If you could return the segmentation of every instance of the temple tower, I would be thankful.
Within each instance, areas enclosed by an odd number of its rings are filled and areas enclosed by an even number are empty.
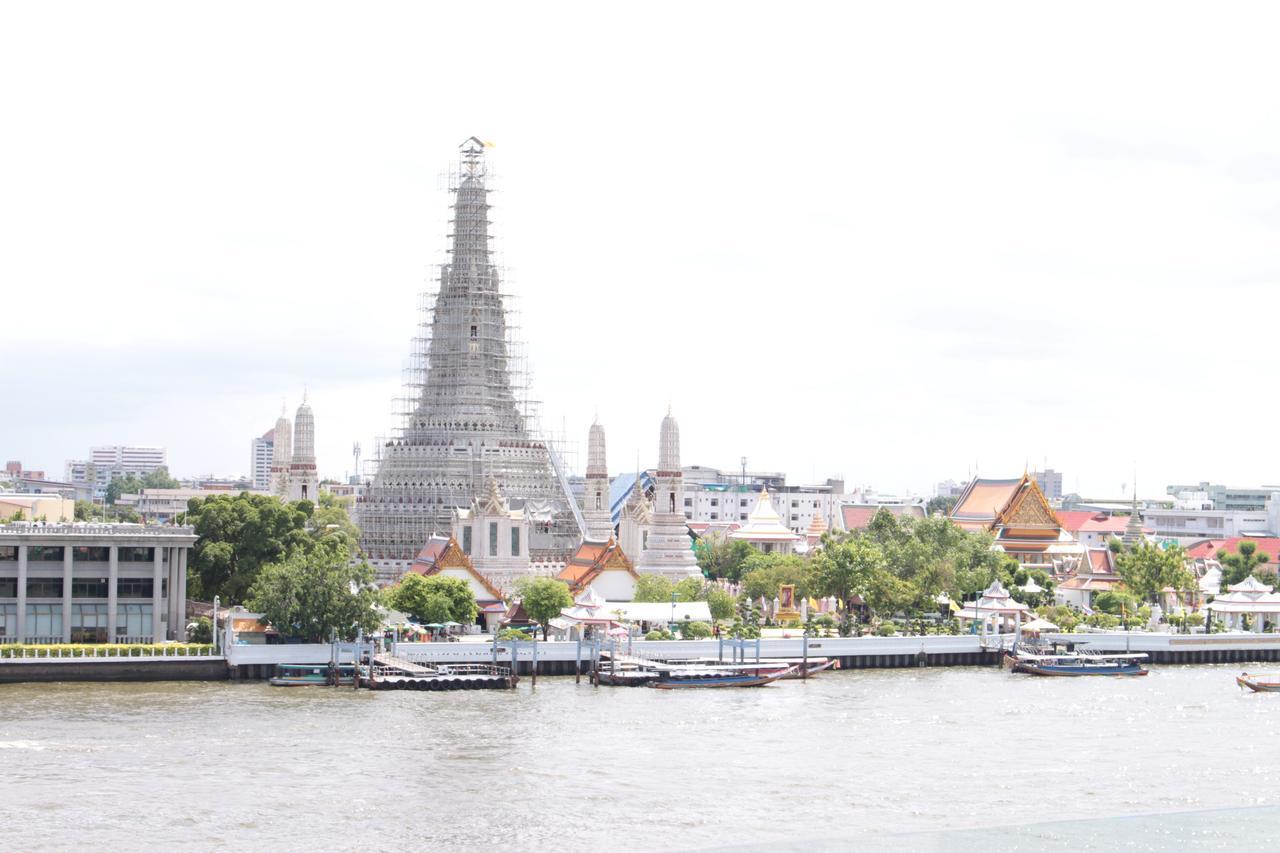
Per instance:
[[[319,489],[314,446],[315,430],[314,416],[305,392],[303,400],[295,414],[292,453],[288,471],[288,490],[289,500],[304,500],[317,501]]]
[[[460,167],[451,187],[454,195],[451,242],[448,260],[440,267],[438,291],[428,300],[419,328],[406,389],[407,413],[395,437],[380,447],[377,474],[356,507],[362,547],[383,580],[398,578],[430,536],[449,532],[455,509],[470,507],[485,492],[490,477],[514,507],[525,510],[532,522],[529,550],[535,559],[569,555],[583,535],[580,513],[552,448],[530,433],[523,408],[517,400],[512,337],[499,274],[490,249],[488,183],[484,144],[474,137],[461,145]]]
[[[1122,536],[1122,543],[1127,546],[1133,547],[1143,540],[1142,518],[1138,505],[1136,478],[1135,473],[1131,513]]]
[[[272,494],[287,499],[289,491],[289,471],[292,444],[291,440],[292,426],[286,414],[285,405],[282,401],[281,413],[275,424],[269,489]]]
[[[624,554],[639,555],[644,550],[652,517],[652,505],[644,491],[640,475],[637,474],[633,489],[620,514],[618,529],[618,542]]]
[[[682,470],[680,465],[679,426],[670,411],[661,423],[658,468],[655,474],[654,506],[647,541],[636,566],[637,572],[641,574],[651,573],[664,575],[675,581],[690,577],[702,577],[692,549],[683,508]]]
[[[589,430],[588,449],[588,463],[585,476],[585,488],[583,502],[583,514],[586,525],[586,538],[593,541],[607,542],[613,534],[613,527],[609,494],[609,481],[606,461],[604,428],[598,423],[593,423]]]

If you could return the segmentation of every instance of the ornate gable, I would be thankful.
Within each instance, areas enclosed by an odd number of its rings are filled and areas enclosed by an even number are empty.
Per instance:
[[[502,601],[504,597],[501,591],[486,576],[476,569],[469,557],[451,535],[443,551],[433,564],[426,568],[423,574],[429,576],[435,575],[449,569],[461,569],[475,579],[477,583],[497,601]]]
[[[1060,528],[1060,523],[1035,480],[1026,477],[1026,485],[1020,489],[1008,506],[999,516],[997,521],[1007,527],[1024,528]]]

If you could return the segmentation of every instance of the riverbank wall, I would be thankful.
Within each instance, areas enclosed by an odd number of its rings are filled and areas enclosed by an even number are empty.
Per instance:
[[[169,681],[209,681],[226,680],[229,676],[229,669],[223,658],[201,658],[197,659],[180,659],[56,660],[0,661],[0,683],[66,682]]]

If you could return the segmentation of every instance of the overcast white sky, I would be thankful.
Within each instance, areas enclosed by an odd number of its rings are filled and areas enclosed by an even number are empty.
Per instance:
[[[443,257],[448,209],[441,174],[469,134],[496,142],[495,233],[522,316],[545,422],[583,443],[594,412],[607,428],[611,471],[654,464],[659,423],[669,401],[681,423],[684,463],[785,471],[798,482],[842,474],[851,485],[925,492],[939,479],[1020,474],[1027,460],[1065,471],[1067,490],[1115,495],[1136,466],[1143,493],[1189,478],[1248,484],[1280,481],[1269,429],[1280,415],[1273,325],[1280,299],[1280,70],[1277,10],[1266,5],[1084,4],[605,4],[31,3],[0,6],[0,389],[0,454],[61,476],[64,461],[103,443],[165,444],[175,473],[247,471],[250,440],[310,386],[322,474],[351,471],[350,443],[387,431],[421,291]]]

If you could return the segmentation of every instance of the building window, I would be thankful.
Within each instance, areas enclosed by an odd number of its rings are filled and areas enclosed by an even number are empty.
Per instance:
[[[62,561],[64,558],[64,548],[61,546],[28,546],[28,561]]]
[[[470,556],[475,556],[472,552],[473,537],[472,536],[472,528],[468,526],[463,528],[462,535],[463,540],[462,545],[463,551]]]
[[[474,339],[478,337],[478,329],[477,325],[470,325],[470,338]]]
[[[692,498],[685,497],[684,502],[684,507],[692,507],[693,503]]]
[[[108,641],[108,604],[73,604],[71,618],[71,643],[102,643]]]
[[[18,546],[0,546],[0,561],[16,561],[18,558]]]
[[[154,637],[153,628],[153,604],[145,604],[129,603],[118,605],[116,627],[117,641],[126,637],[146,641]]]
[[[17,598],[17,578],[0,578],[0,598]]]
[[[60,642],[62,638],[62,612],[63,608],[61,604],[29,604],[26,609],[26,636],[23,640],[42,640],[46,642]]]
[[[712,498],[710,502],[710,506],[716,507],[720,504],[718,498]]]
[[[109,594],[109,584],[107,578],[74,578],[72,584],[72,598],[107,598]]]
[[[61,578],[50,578],[28,577],[26,587],[26,594],[28,598],[61,598],[63,593],[63,582]]]
[[[104,546],[100,547],[81,546],[73,547],[73,560],[76,562],[109,562],[109,547]]]
[[[136,598],[149,599],[153,597],[154,589],[154,580],[150,578],[119,578],[117,584],[117,598]],[[74,583],[73,585],[73,597],[74,595]]]
[[[511,530],[511,556],[516,557],[520,556],[520,528],[514,526]]]
[[[489,556],[496,557],[498,552],[498,524],[492,521],[489,525]]]
[[[152,562],[154,559],[153,549],[149,547],[139,547],[126,546],[118,548],[118,562]]]
[[[17,604],[0,604],[0,639],[16,638],[17,624]]]
[[[746,507],[748,503],[746,499],[741,499],[740,502],[740,507]]]

